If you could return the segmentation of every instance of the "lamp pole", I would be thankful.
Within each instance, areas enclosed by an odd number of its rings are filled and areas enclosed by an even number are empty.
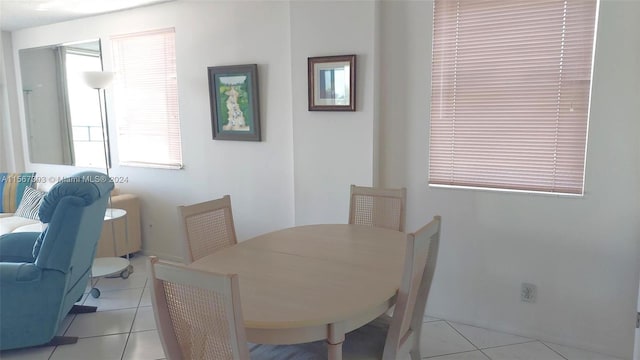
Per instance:
[[[106,108],[106,99],[105,88],[112,80],[115,74],[111,72],[94,71],[92,72],[86,72],[83,74],[86,84],[90,87],[98,91],[98,98],[99,102],[101,126],[103,137],[103,145],[106,174],[109,181],[110,178],[110,165],[111,165],[108,118]],[[112,198],[110,192],[108,203],[110,213],[105,214],[108,220],[111,224],[114,258],[105,258],[104,261],[119,263],[122,259],[118,257],[115,230],[115,220],[120,217],[125,216],[126,262],[124,269],[120,272],[120,276],[124,278],[128,277],[134,270],[129,261],[128,232],[128,228],[125,210],[112,208]],[[91,295],[96,298],[100,296],[99,290],[92,285]],[[92,268],[92,278],[93,276],[93,266]]]

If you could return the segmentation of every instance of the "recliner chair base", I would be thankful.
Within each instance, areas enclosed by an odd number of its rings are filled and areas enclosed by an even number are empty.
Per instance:
[[[97,311],[97,307],[96,306],[78,305],[73,305],[73,306],[69,312],[69,314],[77,314],[92,313]]]

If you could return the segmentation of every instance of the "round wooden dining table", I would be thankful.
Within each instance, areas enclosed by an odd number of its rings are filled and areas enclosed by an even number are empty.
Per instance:
[[[406,242],[406,235],[402,232],[360,225],[323,224],[293,227],[265,234],[223,249],[191,263],[189,267],[202,270],[239,275],[240,298],[248,341],[265,344],[293,344],[327,339],[328,347],[328,358],[334,360],[342,359],[342,345],[346,333],[371,321],[385,312],[395,303],[396,294],[401,282]]]

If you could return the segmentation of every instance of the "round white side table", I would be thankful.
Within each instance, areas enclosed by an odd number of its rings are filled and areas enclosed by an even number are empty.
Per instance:
[[[94,279],[107,276],[118,275],[124,279],[128,278],[133,269],[129,260],[129,254],[127,253],[126,258],[116,257],[118,256],[95,258],[93,263],[90,277],[91,287],[90,293],[94,298],[98,298],[100,295],[100,290],[95,287]],[[111,223],[121,218],[124,218],[125,224],[125,243],[128,249],[128,227],[126,214],[127,213],[125,209],[107,208],[105,214],[104,223]],[[112,235],[114,251],[114,255],[118,254],[115,236],[115,230],[112,226]]]

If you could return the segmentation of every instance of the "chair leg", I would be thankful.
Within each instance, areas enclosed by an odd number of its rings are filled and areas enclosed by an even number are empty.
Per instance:
[[[92,313],[97,311],[97,307],[95,306],[77,305],[73,305],[72,309],[69,312],[69,314],[75,314]]]

